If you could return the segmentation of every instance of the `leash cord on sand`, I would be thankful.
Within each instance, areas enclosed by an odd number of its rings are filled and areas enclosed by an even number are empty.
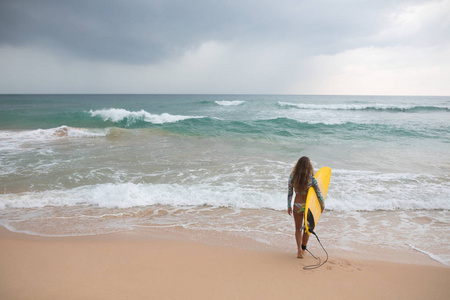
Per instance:
[[[311,232],[317,239],[320,245],[326,254],[326,258],[324,262],[322,264],[320,257],[317,257],[307,249],[305,250],[308,251],[317,261],[318,259],[318,263],[314,265],[309,265],[304,267],[303,269],[306,270],[311,270],[316,269],[324,265],[328,260],[328,254],[327,252],[320,241],[320,240],[314,231],[311,231]]]

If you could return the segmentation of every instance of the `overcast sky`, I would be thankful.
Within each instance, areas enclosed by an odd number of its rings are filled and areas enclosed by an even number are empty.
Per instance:
[[[51,0],[1,0],[0,5],[0,93],[201,93],[224,94],[324,94],[396,95],[450,95],[450,0],[273,0]]]

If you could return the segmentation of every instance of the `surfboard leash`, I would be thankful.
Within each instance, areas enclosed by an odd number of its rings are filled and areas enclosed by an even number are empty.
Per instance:
[[[318,259],[318,263],[315,265],[309,265],[304,267],[303,269],[306,270],[311,270],[316,269],[324,265],[328,260],[328,254],[321,242],[317,235],[314,231],[309,231],[315,236],[319,243],[322,248],[326,254],[326,258],[324,262],[322,264],[320,257],[317,257],[311,252],[307,249],[305,250],[308,251],[317,261]]]

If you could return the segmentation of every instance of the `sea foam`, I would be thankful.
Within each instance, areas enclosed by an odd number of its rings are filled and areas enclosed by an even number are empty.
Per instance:
[[[0,138],[9,139],[15,138],[20,139],[26,139],[33,140],[54,138],[63,137],[91,137],[104,136],[107,134],[107,130],[99,130],[83,128],[75,128],[64,125],[58,127],[47,129],[26,130],[20,131],[12,130],[8,130],[0,131]]]
[[[0,208],[28,208],[50,206],[63,206],[92,205],[108,208],[122,208],[157,205],[182,206],[204,206],[259,209],[264,208],[278,210],[286,210],[286,193],[284,189],[265,189],[243,186],[236,182],[221,183],[175,184],[168,184],[138,183],[126,182],[122,183],[109,183],[81,186],[76,188],[0,195]],[[450,203],[448,202],[450,186],[446,177],[438,177],[433,175],[391,174],[355,171],[333,170],[332,177],[326,201],[326,209],[336,211],[376,211],[383,210],[388,211],[400,209],[407,210],[429,210],[450,209]],[[425,186],[428,193],[422,192]]]
[[[326,204],[326,208],[337,211],[366,211],[389,210],[405,209],[406,210],[423,210],[450,209],[450,184],[447,176],[443,175],[420,174],[404,173],[383,173],[368,171],[357,171],[333,169],[331,181]]]
[[[63,125],[55,128],[46,129],[26,130],[21,131],[13,130],[6,130],[0,131],[0,150],[18,150],[24,143],[37,142],[42,142],[69,137],[86,138],[107,136],[109,134],[110,128],[96,129],[80,128],[76,128]]]
[[[139,121],[142,121],[154,124],[159,124],[172,123],[188,119],[199,118],[205,118],[202,116],[193,116],[173,115],[165,113],[159,115],[150,113],[144,110],[136,111],[130,111],[123,109],[113,108],[108,109],[98,110],[90,110],[89,113],[92,117],[101,117],[105,121],[117,122],[126,121],[127,125],[131,125]]]
[[[435,254],[431,253],[431,252],[420,249],[410,244],[408,244],[408,246],[415,250],[424,254],[428,256],[432,259],[436,261],[445,265],[449,265],[450,263],[448,259],[446,260],[445,258]],[[448,257],[449,257],[449,255],[445,255]]]
[[[11,208],[38,208],[48,206],[82,206],[91,205],[108,208],[127,208],[140,206],[167,205],[175,207],[190,206],[201,206],[206,205],[217,207],[252,208],[267,208],[284,209],[285,201],[277,201],[285,196],[280,192],[268,193],[240,187],[233,184],[227,184],[220,186],[214,186],[206,184],[192,185],[166,184],[135,184],[130,182],[117,184],[103,184],[87,186],[63,190],[53,190],[38,192],[29,192],[18,194],[0,194],[0,209]]]

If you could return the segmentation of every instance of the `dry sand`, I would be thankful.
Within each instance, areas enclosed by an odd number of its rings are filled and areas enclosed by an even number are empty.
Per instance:
[[[303,266],[316,262],[309,256],[302,260],[295,258],[296,253],[269,251],[254,251],[182,241],[150,238],[142,235],[119,234],[88,237],[58,238],[37,237],[10,232],[0,227],[0,299],[232,299],[298,299],[305,296],[311,299],[450,299],[450,268],[445,266],[419,265],[332,257],[323,267],[312,271],[303,271]]]

